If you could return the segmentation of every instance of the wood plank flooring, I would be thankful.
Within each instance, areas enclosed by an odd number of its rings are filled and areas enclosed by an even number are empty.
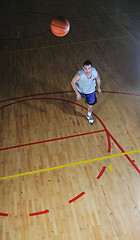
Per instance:
[[[23,240],[27,239],[42,240],[139,240],[140,232],[140,136],[140,30],[140,4],[138,0],[130,1],[91,1],[85,2],[81,1],[46,1],[42,0],[26,2],[12,1],[2,2],[0,12],[0,63],[1,67],[0,76],[0,240]],[[102,94],[97,94],[98,103],[94,107],[94,125],[89,125],[86,118],[87,106],[83,99],[78,103],[70,83],[77,70],[81,69],[83,63],[87,58],[91,60],[98,71],[102,81]],[[70,32],[64,38],[57,38],[50,32],[50,22],[57,14],[67,17],[71,25]],[[115,154],[133,151],[133,153],[119,156]]]

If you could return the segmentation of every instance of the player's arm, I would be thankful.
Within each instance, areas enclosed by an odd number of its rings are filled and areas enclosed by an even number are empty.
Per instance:
[[[81,99],[81,95],[78,91],[76,87],[76,83],[79,79],[80,81],[80,77],[79,73],[76,73],[76,74],[73,78],[71,82],[71,85],[74,90],[76,94],[77,100],[80,100]]]
[[[101,93],[101,80],[99,75],[98,73],[96,78],[98,89],[98,93]]]

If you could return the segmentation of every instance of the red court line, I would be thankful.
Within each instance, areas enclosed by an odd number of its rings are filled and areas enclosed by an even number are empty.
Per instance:
[[[104,166],[101,171],[97,177],[97,179],[101,179],[100,178],[103,174],[106,168],[106,166]]]
[[[58,100],[68,102],[74,104],[83,108],[87,110],[87,108],[79,104],[72,101],[66,100],[67,99],[52,98],[33,98],[29,99],[26,99],[18,101],[5,105],[1,107],[0,108],[1,109],[14,104],[28,101],[37,100],[47,100],[45,99],[50,100]],[[94,116],[99,120],[103,127],[106,133],[108,141],[108,152],[112,151],[111,150],[110,138],[108,132],[108,131],[105,126],[103,122],[101,120],[97,115],[93,113]],[[23,145],[18,146],[20,147]],[[2,149],[5,150],[7,149]]]
[[[2,100],[0,100],[1,103],[4,102],[12,100],[20,99],[30,97],[40,96],[44,95],[57,94],[73,93],[75,91],[60,91],[56,92],[49,92],[37,94],[35,94],[24,96],[13,98]],[[106,91],[102,91],[102,93],[106,93],[117,94],[122,94],[127,95],[140,96],[140,94],[127,93],[123,92],[118,92]]]
[[[11,103],[7,105],[5,105],[1,107],[0,108],[0,109],[11,105],[14,104],[21,102],[24,102],[34,100],[40,100],[44,99],[51,100],[58,100],[68,102],[74,104],[83,108],[87,110],[87,108],[79,104],[72,101],[67,100],[63,99],[55,98],[34,98],[32,99],[27,99]],[[125,152],[113,137],[110,133],[105,126],[103,122],[97,115],[93,113],[94,116],[99,120],[103,127],[106,133],[108,141],[108,152],[112,151],[111,150],[110,138],[114,139],[113,140],[122,152]],[[129,161],[140,175],[140,170],[138,168],[135,164],[133,161],[132,163],[132,161],[128,155],[125,155]],[[20,145],[11,147],[10,148],[22,147],[23,146],[28,146],[26,145]],[[0,149],[0,150],[4,150],[9,149],[9,148],[4,148],[6,149]],[[33,143],[33,144],[37,144],[40,142],[35,142],[37,143]],[[28,144],[31,145],[32,145],[32,143]],[[65,138],[67,138],[66,136]],[[55,140],[57,140],[56,138]]]
[[[20,99],[30,97],[40,96],[45,95],[55,94],[59,94],[63,93],[61,94],[65,93],[63,94],[67,93],[71,93],[75,91],[60,91],[58,92],[49,92],[37,94],[35,94],[24,96],[13,98],[2,100],[0,100],[0,102],[6,102],[12,100]]]
[[[140,96],[140,94],[127,93],[123,92],[117,92],[105,91],[101,91],[104,93],[118,94],[129,95],[136,96]]]
[[[0,211],[0,216],[8,216],[8,214],[6,213],[1,213]]]
[[[41,215],[47,213],[49,213],[49,210],[44,210],[46,211],[42,211],[34,213],[30,213],[29,216],[34,216]]]
[[[112,138],[112,139],[120,150],[124,153],[125,151],[124,150],[120,145],[111,134],[107,129],[102,121],[97,115],[93,113],[96,118],[100,121],[106,132],[108,140],[108,152],[112,151],[111,150],[110,138]],[[140,170],[136,165],[132,159],[131,161],[131,159],[127,154],[125,155],[124,155],[129,161],[133,166],[138,173],[140,174]]]
[[[86,193],[84,192],[81,193],[72,199],[68,201],[70,202],[68,203],[71,203],[75,201],[81,197]]]
[[[126,157],[133,166],[138,173],[140,174],[140,170],[136,165],[134,162],[134,160],[130,160],[132,159],[126,154],[124,156]],[[110,136],[120,150],[124,153],[125,151],[124,150],[116,140],[113,136],[109,133]]]
[[[108,152],[111,152],[111,145],[109,132],[101,119],[94,113],[93,114],[98,120],[102,125],[105,130],[107,136],[108,142]]]
[[[12,146],[11,147],[1,148],[0,151],[12,149],[22,147],[33,145],[39,144],[42,143],[50,142],[55,141],[66,139],[73,138],[73,137],[77,137],[91,134],[96,133],[103,132],[106,130],[100,130],[96,131],[90,132],[79,134],[68,136],[63,137],[59,138],[58,138],[47,140],[35,142],[24,144]]]

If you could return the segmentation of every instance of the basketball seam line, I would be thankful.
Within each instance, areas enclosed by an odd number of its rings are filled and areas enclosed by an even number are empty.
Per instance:
[[[59,28],[66,29],[68,32],[68,28],[62,27],[54,24],[50,24],[52,25]]]

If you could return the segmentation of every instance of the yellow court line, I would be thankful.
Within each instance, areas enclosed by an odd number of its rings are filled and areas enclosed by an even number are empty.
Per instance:
[[[114,20],[114,21],[120,25],[120,27],[132,38],[140,47],[140,42],[126,29],[122,24],[111,15],[110,15]]]
[[[110,171],[112,171],[112,167],[109,165],[108,167]]]
[[[140,46],[140,42],[132,35],[134,34],[132,34],[119,22],[112,14],[107,11],[107,9],[102,6],[103,10],[117,23],[130,37]]]
[[[84,41],[75,42],[71,42],[62,44],[51,45],[34,48],[30,48],[24,49],[15,50],[0,52],[0,54],[8,54],[22,52],[36,50],[38,50],[52,48],[60,47],[64,47],[72,45],[84,44],[89,43],[103,41],[112,40],[116,40],[120,39],[127,38],[130,36],[128,35],[124,36],[120,36],[116,37],[104,38],[97,39]]]
[[[115,157],[126,155],[138,152],[140,152],[140,149],[136,150],[135,150],[128,152],[121,153],[113,155],[101,157],[99,158],[92,159],[79,162],[72,163],[64,165],[61,165],[49,168],[39,170],[28,172],[18,174],[14,175],[13,175],[2,177],[0,179],[1,180],[12,178],[28,175],[29,175],[42,172],[58,169],[68,167],[82,164],[91,162],[96,161],[102,160]]]

